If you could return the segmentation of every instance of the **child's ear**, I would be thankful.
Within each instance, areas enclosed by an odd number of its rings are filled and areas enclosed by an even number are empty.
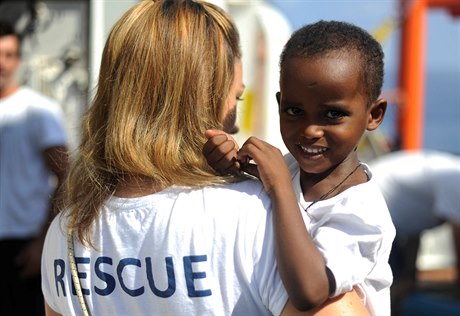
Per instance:
[[[367,126],[367,130],[370,131],[375,130],[382,122],[384,118],[387,106],[387,100],[382,98],[380,98],[377,100],[370,106]]]

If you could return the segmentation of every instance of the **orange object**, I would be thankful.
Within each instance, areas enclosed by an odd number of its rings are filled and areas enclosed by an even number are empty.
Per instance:
[[[398,124],[402,149],[418,149],[422,147],[423,139],[424,101],[425,70],[426,12],[427,4],[426,0],[400,0],[402,20],[401,22],[400,71],[399,84],[402,95],[402,103],[399,110]]]
[[[443,8],[447,9],[450,13],[451,15],[456,16],[460,16],[460,0],[428,0],[428,4],[430,8]]]
[[[401,144],[401,149],[422,149],[423,141],[424,111],[425,89],[426,19],[427,10],[431,8],[445,8],[454,16],[460,16],[460,0],[400,0],[401,24],[401,33],[399,87],[401,92],[402,102],[399,109],[398,126]]]

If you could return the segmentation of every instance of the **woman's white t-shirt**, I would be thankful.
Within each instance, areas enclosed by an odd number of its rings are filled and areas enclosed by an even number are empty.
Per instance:
[[[279,315],[287,301],[287,295],[278,273],[275,260],[271,216],[271,202],[258,181],[250,180],[224,186],[195,189],[172,187],[155,194],[138,198],[124,198],[112,197],[106,202],[93,228],[92,240],[96,249],[85,248],[75,241],[75,257],[85,300],[92,315]],[[44,247],[42,263],[42,286],[45,300],[53,310],[64,315],[80,315],[81,311],[73,288],[67,255],[65,216],[57,216],[48,231]]]

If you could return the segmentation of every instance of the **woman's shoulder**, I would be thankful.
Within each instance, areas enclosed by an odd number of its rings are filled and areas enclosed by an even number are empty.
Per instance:
[[[46,234],[44,246],[48,251],[59,251],[63,246],[64,248],[67,239],[67,235],[68,231],[67,226],[68,219],[66,211],[62,211],[57,214],[51,222]]]
[[[203,207],[210,207],[214,208],[218,205],[220,209],[247,209],[251,208],[268,210],[271,206],[271,200],[260,181],[254,178],[249,178],[242,181],[194,188],[179,186],[172,186],[154,194],[133,198],[123,198],[114,196],[108,199],[104,204],[104,208],[103,215],[107,212],[112,216],[124,216],[124,213],[141,212],[153,212],[163,209],[172,209],[180,200],[180,205],[188,204],[188,205],[196,208]]]
[[[262,183],[257,179],[253,178],[242,181],[221,185],[207,187],[202,189],[205,195],[208,199],[221,204],[225,203],[232,206],[241,208],[254,207],[261,205],[262,208],[267,209],[270,207],[271,200],[269,196],[265,191]],[[196,193],[200,194],[202,193],[198,192]]]

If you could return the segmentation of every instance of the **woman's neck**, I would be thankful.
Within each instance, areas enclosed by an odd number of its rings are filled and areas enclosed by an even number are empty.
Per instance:
[[[140,197],[156,193],[161,191],[167,187],[160,184],[154,179],[144,176],[138,175],[124,175],[123,178],[119,183],[115,191],[115,196],[126,198],[133,198]]]

